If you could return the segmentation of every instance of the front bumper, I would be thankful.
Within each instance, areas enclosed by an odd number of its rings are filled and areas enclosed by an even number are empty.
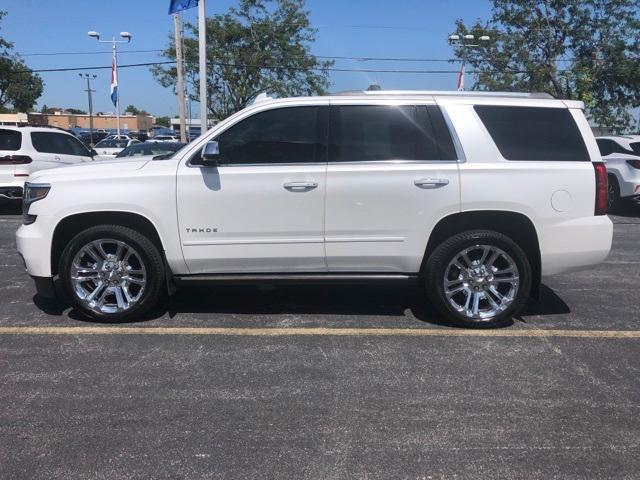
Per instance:
[[[51,265],[51,240],[50,233],[52,230],[48,225],[50,217],[43,215],[38,215],[37,219],[33,224],[27,225],[23,225],[16,231],[16,246],[25,263],[26,269],[29,274],[34,277],[53,277]]]

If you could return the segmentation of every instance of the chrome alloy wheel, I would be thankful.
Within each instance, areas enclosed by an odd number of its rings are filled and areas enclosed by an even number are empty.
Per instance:
[[[91,242],[82,247],[74,257],[70,270],[70,277],[75,295],[89,309],[99,313],[117,313],[129,310],[141,300],[147,281],[147,274],[141,257],[135,249],[123,241],[112,239],[99,239]]]
[[[444,293],[447,300],[454,309],[469,319],[478,320],[489,320],[507,309],[513,302],[517,296],[519,285],[519,273],[516,263],[506,252],[494,246],[484,245],[476,245],[467,248],[456,254],[446,267],[444,277]]]

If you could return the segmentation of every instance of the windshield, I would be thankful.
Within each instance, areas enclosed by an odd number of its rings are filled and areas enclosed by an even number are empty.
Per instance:
[[[148,155],[154,155],[152,156],[161,155],[172,154],[181,148],[184,144],[139,144],[128,147],[121,151],[117,156],[118,158]]]
[[[128,141],[126,140],[110,140],[112,139],[106,140],[106,139],[101,141],[96,144],[96,148],[123,148],[127,146]]]

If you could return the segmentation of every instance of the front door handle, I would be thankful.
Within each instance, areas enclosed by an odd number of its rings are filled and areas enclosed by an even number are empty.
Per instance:
[[[449,179],[433,178],[425,178],[419,179],[414,181],[414,185],[420,188],[431,189],[439,188],[445,186],[449,184]]]
[[[314,182],[288,182],[284,184],[284,188],[291,191],[306,191],[314,189],[318,187],[318,183]]]

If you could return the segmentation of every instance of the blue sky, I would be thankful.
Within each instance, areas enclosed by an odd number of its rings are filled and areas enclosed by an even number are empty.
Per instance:
[[[123,31],[129,31],[134,35],[131,44],[120,46],[119,64],[156,61],[160,58],[153,52],[126,53],[130,50],[151,50],[165,48],[173,23],[167,12],[169,0],[1,0],[0,9],[8,12],[1,25],[0,35],[13,42],[29,67],[34,69],[110,65],[110,45],[98,43],[86,35],[87,30],[98,30],[105,38]],[[491,1],[485,0],[307,0],[306,5],[311,15],[311,22],[319,30],[312,50],[316,55],[361,57],[450,58],[452,54],[446,39],[451,32],[457,17],[469,22],[479,18],[485,19],[490,15]],[[177,101],[171,90],[158,85],[146,67],[119,70],[121,105],[133,104],[156,115],[177,115]],[[456,74],[420,74],[331,72],[332,91],[366,88],[373,80],[386,89],[455,89]],[[37,105],[86,108],[85,85],[76,72],[41,73],[45,83],[45,90]],[[458,67],[445,63],[419,62],[395,62],[340,60],[334,65],[338,68],[373,69],[454,70]],[[109,98],[110,70],[95,70],[96,74],[94,104],[95,111],[113,111]],[[207,0],[207,15],[225,12],[235,2],[230,0]],[[37,55],[57,52],[91,52],[83,55]],[[195,20],[195,10],[185,12],[185,19]],[[195,117],[200,108],[195,103],[191,106]]]

